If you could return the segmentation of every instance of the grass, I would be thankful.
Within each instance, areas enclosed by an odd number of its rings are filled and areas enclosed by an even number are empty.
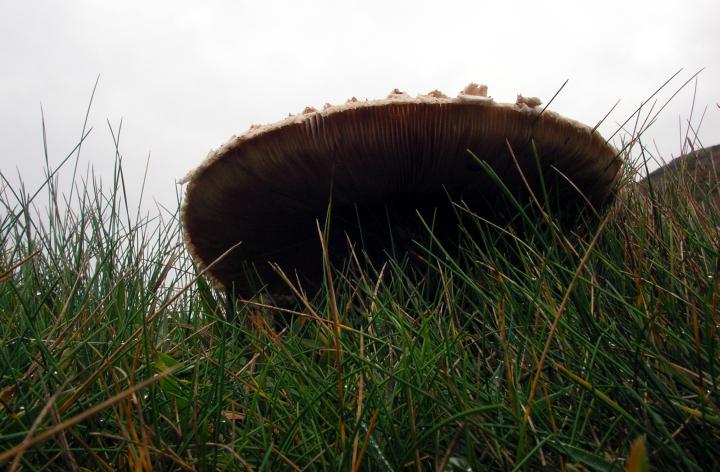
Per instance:
[[[638,163],[629,161],[615,202],[608,212],[582,219],[572,233],[560,231],[551,214],[544,221],[532,205],[517,208],[530,230],[519,234],[516,226],[497,229],[478,217],[469,220],[479,238],[464,238],[458,255],[452,257],[439,245],[417,248],[424,264],[392,259],[380,268],[350,261],[350,269],[329,268],[323,290],[314,297],[299,292],[283,316],[290,321],[278,328],[272,320],[280,315],[263,294],[253,301],[231,303],[197,274],[183,248],[177,210],[158,207],[155,215],[141,217],[128,203],[117,140],[114,180],[105,186],[89,172],[80,177],[73,170],[70,194],[58,190],[58,174],[48,170],[46,185],[36,194],[4,183],[0,197],[0,462],[10,470],[624,470],[640,470],[645,457],[658,470],[717,470],[720,457],[719,364],[720,212],[711,201],[696,201],[692,181],[649,196],[630,183]]]

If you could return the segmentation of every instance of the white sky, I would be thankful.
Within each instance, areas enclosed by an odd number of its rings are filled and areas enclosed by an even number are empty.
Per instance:
[[[489,84],[489,93],[498,101],[514,101],[518,92],[548,101],[566,79],[570,81],[549,108],[594,126],[619,99],[620,104],[600,130],[608,137],[646,97],[681,67],[683,71],[660,96],[661,103],[701,67],[692,121],[696,126],[704,109],[708,109],[698,135],[705,146],[720,143],[720,4],[719,0],[559,2],[521,1],[305,1],[42,1],[0,0],[0,170],[6,175],[20,173],[29,189],[41,182],[43,157],[40,104],[44,107],[51,164],[58,164],[77,142],[95,77],[101,75],[90,118],[91,134],[83,149],[82,165],[90,162],[107,181],[115,154],[106,119],[115,127],[124,119],[120,148],[131,195],[138,195],[147,156],[151,155],[146,194],[174,207],[175,180],[202,161],[208,151],[253,124],[274,122],[307,106],[344,102],[348,97],[382,98],[395,86],[413,95],[437,88],[452,96],[471,81]],[[646,135],[647,145],[654,141],[665,160],[679,154],[681,129],[691,117],[693,82],[673,100]]]

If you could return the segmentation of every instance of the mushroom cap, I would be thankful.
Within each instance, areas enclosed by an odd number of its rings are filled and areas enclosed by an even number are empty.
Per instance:
[[[319,112],[312,107],[272,125],[256,126],[209,154],[206,160],[183,180],[188,183],[181,213],[187,247],[201,270],[207,267],[230,248],[240,244],[205,272],[215,285],[234,288],[239,295],[252,295],[256,275],[276,288],[283,286],[269,263],[276,263],[289,274],[296,272],[309,279],[322,277],[316,220],[323,222],[330,206],[332,210],[330,226],[343,246],[345,237],[361,240],[368,229],[381,250],[391,245],[378,234],[388,230],[388,219],[399,226],[416,217],[415,209],[444,207],[450,199],[488,208],[501,192],[477,160],[486,162],[512,192],[522,194],[526,189],[508,149],[509,144],[530,187],[540,189],[539,167],[546,185],[552,173],[564,188],[560,203],[570,209],[585,201],[599,205],[613,189],[621,164],[617,151],[594,130],[578,122],[540,108],[538,99],[519,96],[516,104],[498,103],[486,96],[487,87],[471,84],[456,98],[449,98],[437,91],[414,98],[396,89],[385,99],[366,101],[352,99],[340,106],[326,106]]]

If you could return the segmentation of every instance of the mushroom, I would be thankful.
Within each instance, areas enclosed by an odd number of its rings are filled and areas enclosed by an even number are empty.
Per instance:
[[[487,87],[471,84],[453,99],[436,90],[414,98],[396,89],[385,99],[360,101],[354,98],[341,105],[324,107],[321,112],[307,107],[303,113],[270,125],[254,127],[209,154],[206,160],[186,177],[187,187],[181,215],[186,245],[201,270],[235,246],[205,272],[215,285],[234,289],[238,295],[249,296],[256,292],[260,279],[273,290],[282,292],[284,285],[271,263],[315,286],[322,280],[319,237],[316,225],[330,215],[330,244],[335,262],[347,255],[347,240],[373,255],[406,248],[414,237],[419,214],[435,221],[435,231],[452,235],[458,226],[451,203],[460,201],[490,216],[502,192],[478,161],[486,162],[514,194],[527,197],[526,186],[539,190],[541,169],[544,182],[556,192],[554,200],[570,213],[587,202],[598,206],[611,192],[621,165],[617,151],[592,128],[537,106],[540,100],[519,96],[515,104],[496,103],[487,94]]]

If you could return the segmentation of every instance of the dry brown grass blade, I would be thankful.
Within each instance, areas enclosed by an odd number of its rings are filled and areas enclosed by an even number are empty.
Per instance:
[[[38,415],[33,422],[25,437],[18,447],[25,445],[31,442],[33,434],[42,423],[43,420],[47,414],[55,404],[55,402],[64,388],[64,383],[58,390],[57,392],[50,397]],[[8,470],[12,472],[15,471],[19,467],[22,456],[24,452],[24,448],[18,454]],[[3,459],[0,459],[0,463],[2,463]]]
[[[362,413],[362,409],[364,401],[364,392],[365,384],[363,371],[361,371],[359,376],[358,385],[358,393],[356,399],[356,423],[359,424]],[[359,431],[361,430],[357,429],[353,442],[353,449],[351,462],[353,471],[357,469],[356,465],[358,461]],[[359,357],[361,361],[364,361],[364,333],[361,327],[360,336]]]
[[[358,456],[357,462],[353,466],[352,472],[356,472],[359,470],[368,447],[370,441],[370,437],[375,426],[379,412],[377,409],[373,414],[371,418],[370,423],[368,426],[363,445]]]
[[[254,470],[233,448],[228,445],[224,444],[211,442],[207,442],[206,445],[212,446],[224,449],[232,455],[243,467],[246,471],[251,472]]]
[[[318,322],[325,327],[328,328],[328,322],[317,314],[317,313],[312,307],[306,294],[301,291],[301,288],[296,287],[294,283],[289,278],[278,264],[271,264],[271,266],[278,276],[282,278],[282,279],[295,296],[303,305],[308,312],[310,318]],[[292,311],[274,307],[270,307],[271,308],[299,316],[309,316],[302,313]],[[243,301],[243,303],[259,304],[257,302]],[[269,307],[269,304],[264,306]]]
[[[40,253],[40,250],[36,250],[36,251],[19,261],[14,264],[0,275],[0,282],[4,282],[7,279],[11,277],[15,270],[23,265]]]
[[[339,409],[338,414],[340,421],[340,447],[344,448],[346,439],[345,424],[343,417],[344,411],[344,393],[343,380],[342,357],[340,338],[341,332],[339,314],[332,275],[327,241],[317,221],[316,223],[323,253],[324,263],[327,282],[329,302],[334,330],[333,329],[336,367],[338,372],[338,395]]]
[[[154,286],[152,291],[156,293],[166,278],[172,267],[178,258],[178,254],[174,252],[168,259],[157,279]]]
[[[464,422],[460,424],[458,429],[454,435],[448,447],[444,456],[437,469],[437,470],[442,471],[446,470],[447,465],[455,448],[460,437],[465,428],[465,424]]]
[[[95,309],[89,314],[85,313],[85,308],[90,300],[86,300],[81,308],[77,309],[77,313],[70,321],[66,323],[62,332],[53,340],[48,348],[49,352],[54,352],[60,345],[63,340],[69,335],[68,342],[81,337],[85,331],[86,326],[93,320],[100,318],[97,315],[102,308],[104,301],[110,298],[111,289],[101,301]],[[71,297],[68,296],[61,311],[47,336],[48,339],[53,338],[56,330],[60,327],[60,321],[64,319],[64,316],[67,311]],[[38,351],[33,362],[25,373],[22,375],[21,380],[26,381],[31,378],[39,367],[42,353]],[[77,277],[71,289],[73,291],[77,288],[81,279]],[[78,325],[75,323],[85,314],[85,319]],[[113,285],[113,289],[116,287],[120,280],[119,278]]]
[[[0,464],[16,456],[25,452],[29,448],[41,443],[59,433],[91,417],[109,407],[119,402],[138,391],[147,387],[178,370],[184,364],[178,364],[150,378],[123,391],[92,407],[66,420],[52,428],[32,438],[27,438],[20,444],[0,454]]]
[[[105,360],[90,376],[61,406],[59,412],[62,414],[69,409],[90,384],[98,378],[101,374],[120,354],[138,338],[145,328],[145,326],[141,326],[134,331],[115,351],[108,356]],[[238,247],[242,243],[238,243],[231,247],[205,268],[184,287],[180,290],[144,321],[146,325],[153,321],[186,292],[201,277],[218,262]]]
[[[78,442],[88,456],[95,460],[98,465],[106,472],[114,472],[115,470],[88,445],[87,442],[74,431],[70,429],[70,434],[72,435],[74,440]]]
[[[304,313],[294,310],[280,307],[252,300],[241,299],[237,302],[244,304],[288,314],[297,317],[309,319],[316,321],[326,328],[328,327],[328,321],[323,319],[311,308],[306,307],[310,312],[310,314]],[[273,266],[279,276],[283,277],[290,289],[296,288],[287,280],[289,280],[282,270],[277,266]],[[342,324],[339,325],[341,330],[348,331],[353,331],[352,327]],[[300,298],[297,298],[304,303],[303,297],[301,293],[298,291],[293,293]],[[305,296],[308,306],[310,302]]]
[[[649,472],[649,465],[644,437],[641,436],[634,440],[631,449],[625,469],[626,472]]]
[[[146,444],[149,450],[158,455],[168,458],[181,468],[181,469],[189,471],[196,471],[196,469],[182,460],[171,450],[164,451],[153,446]],[[113,434],[98,432],[92,432],[88,435],[106,438],[120,442],[125,442],[132,441],[128,438]],[[115,471],[108,464],[108,470]]]
[[[557,327],[577,281],[589,258],[605,227],[609,221],[612,213],[608,213],[600,225],[583,256],[574,274],[555,315],[555,318],[550,328],[544,348],[542,353],[532,382],[530,391],[527,402],[527,406],[524,417],[524,422],[527,423],[531,414],[532,408],[532,404],[536,391],[539,379]]]

